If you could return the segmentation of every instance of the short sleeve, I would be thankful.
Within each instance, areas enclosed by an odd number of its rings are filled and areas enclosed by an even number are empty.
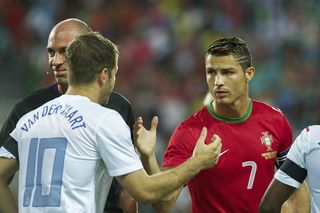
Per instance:
[[[0,134],[0,147],[3,145],[10,136],[10,134],[15,128],[18,121],[21,117],[18,113],[18,105],[16,105],[11,109],[10,113],[4,123],[1,129]]]
[[[307,153],[308,148],[309,140],[308,128],[307,128],[303,130],[297,137],[292,145],[288,154],[287,157],[301,167],[305,169],[306,165],[305,157]]]
[[[1,147],[0,150],[0,158],[17,159],[15,157],[15,156],[4,147]]]
[[[3,145],[3,149],[4,148],[12,154],[15,158],[16,159],[19,161],[18,149],[18,145],[17,141],[14,138],[9,135],[9,136]]]
[[[293,187],[298,188],[305,178],[307,174],[306,167],[306,163],[305,158],[307,154],[308,147],[309,141],[308,132],[308,128],[305,128],[295,140],[290,149],[290,150],[287,155],[287,159],[276,173],[275,176],[276,179],[283,183]]]
[[[192,156],[193,151],[195,144],[196,139],[194,138],[188,129],[179,125],[175,130],[173,134],[170,139],[167,149],[165,153],[162,168],[173,168],[178,166],[184,162],[189,158]]]
[[[143,168],[142,164],[138,155],[135,151],[134,147],[131,140],[130,130],[120,115],[116,111],[112,110],[112,112],[107,114],[103,116],[99,123],[96,137],[98,150],[107,168],[108,172],[110,176],[118,176],[130,173]]]

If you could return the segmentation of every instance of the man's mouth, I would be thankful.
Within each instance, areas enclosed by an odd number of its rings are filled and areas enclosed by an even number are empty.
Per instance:
[[[62,77],[66,75],[67,70],[54,70],[54,75],[57,77]]]
[[[225,91],[216,91],[215,94],[216,97],[222,97],[227,95],[229,93]]]

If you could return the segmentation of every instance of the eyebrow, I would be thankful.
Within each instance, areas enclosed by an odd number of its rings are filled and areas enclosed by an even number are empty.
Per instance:
[[[232,67],[228,67],[230,68],[223,68],[218,70],[224,71],[232,71],[236,69]],[[211,68],[213,67],[209,67],[205,69],[207,70],[205,71],[215,71],[218,69]]]
[[[59,52],[65,52],[67,47],[62,47],[57,50]],[[47,47],[47,51],[49,52],[50,51],[54,51],[54,49],[49,47]]]

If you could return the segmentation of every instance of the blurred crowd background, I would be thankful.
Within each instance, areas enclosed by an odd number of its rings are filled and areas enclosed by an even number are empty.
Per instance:
[[[0,0],[0,127],[13,104],[23,97],[53,81],[53,77],[48,67],[46,47],[49,32],[56,23],[66,18],[74,17],[84,20],[93,30],[98,31],[116,43],[120,49],[119,70],[115,90],[121,93],[131,101],[136,116],[142,116],[147,125],[154,114],[159,116],[157,148],[159,162],[161,163],[164,149],[176,125],[201,107],[203,99],[207,91],[204,66],[204,56],[207,46],[216,39],[228,35],[236,35],[247,41],[253,57],[253,63],[256,69],[256,75],[250,83],[251,97],[261,100],[280,108],[289,119],[295,136],[307,125],[319,123],[320,119],[320,65],[320,2],[316,0],[189,0],[77,0]],[[190,212],[190,206],[188,194],[183,192],[172,212]],[[142,206],[142,211],[153,212],[148,206]]]

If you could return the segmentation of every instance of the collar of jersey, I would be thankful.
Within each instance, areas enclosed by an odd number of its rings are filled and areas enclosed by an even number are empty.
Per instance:
[[[69,100],[72,99],[80,99],[85,100],[91,102],[93,102],[86,96],[78,95],[74,95],[64,94],[63,96],[69,99]]]
[[[246,112],[242,117],[238,118],[231,118],[218,115],[214,110],[212,106],[213,100],[209,105],[208,103],[207,108],[210,114],[218,120],[227,122],[232,123],[239,123],[244,121],[248,119],[251,114],[252,110],[252,101],[253,100],[249,99],[249,105]]]

